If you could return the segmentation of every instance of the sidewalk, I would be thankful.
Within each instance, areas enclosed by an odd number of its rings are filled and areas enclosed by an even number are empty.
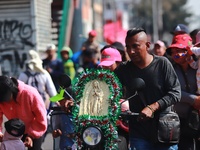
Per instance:
[[[48,134],[47,135],[43,144],[42,145],[42,150],[53,150],[53,139],[51,134],[50,133]]]

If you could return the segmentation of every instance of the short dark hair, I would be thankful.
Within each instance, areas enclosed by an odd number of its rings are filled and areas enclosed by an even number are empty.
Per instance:
[[[18,82],[16,78],[12,77],[4,76],[0,76],[0,95],[1,97],[0,102],[4,102],[9,100],[11,94],[13,94],[13,98],[16,102],[16,98],[19,91],[18,86]]]
[[[108,48],[115,48],[115,49],[117,48],[112,45],[105,45],[100,51],[102,54],[102,51]]]
[[[115,41],[117,42],[112,43],[112,46],[117,47],[115,48],[121,52],[124,52],[125,50],[125,48],[121,42]]]
[[[130,28],[127,32],[126,37],[127,38],[131,37],[141,32],[145,32],[146,34],[146,30],[141,27],[136,27],[131,29]]]
[[[200,29],[195,29],[191,31],[190,34],[191,38],[193,36],[197,36],[196,35],[200,30]]]

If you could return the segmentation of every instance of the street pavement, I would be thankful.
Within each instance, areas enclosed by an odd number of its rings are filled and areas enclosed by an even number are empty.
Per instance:
[[[53,150],[53,141],[52,134],[50,133],[48,133],[43,144],[42,145],[42,150]]]

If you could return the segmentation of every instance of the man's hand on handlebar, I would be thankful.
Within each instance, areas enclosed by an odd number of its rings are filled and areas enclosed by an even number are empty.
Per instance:
[[[149,119],[154,117],[154,112],[150,109],[147,107],[145,107],[140,113],[138,117],[138,120],[141,121],[145,121]]]
[[[145,121],[151,118],[154,118],[154,112],[159,109],[159,104],[156,102],[150,105],[148,105],[141,111],[139,117],[138,115],[138,120],[141,121]]]

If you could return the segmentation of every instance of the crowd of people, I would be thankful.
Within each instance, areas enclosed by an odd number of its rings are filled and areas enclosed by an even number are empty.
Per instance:
[[[126,136],[127,143],[126,148],[119,148],[124,150],[129,147],[133,150],[195,150],[200,149],[200,119],[199,115],[200,105],[200,69],[199,65],[200,43],[200,29],[195,29],[190,33],[186,25],[178,24],[172,31],[172,41],[169,45],[161,39],[157,40],[153,45],[152,49],[146,30],[140,27],[128,30],[126,36],[124,45],[118,41],[109,44],[100,49],[98,44],[95,39],[98,35],[94,29],[88,33],[88,39],[84,42],[80,48],[80,56],[78,62],[78,66],[84,69],[99,68],[107,69],[114,72],[123,86],[123,94],[122,98],[127,98],[134,94],[131,83],[132,78],[140,78],[144,80],[145,86],[138,95],[129,100],[129,103],[124,105],[133,112],[138,112],[139,116],[132,117],[129,121],[129,132]],[[52,133],[54,139],[60,136],[59,148],[62,150],[71,147],[74,143],[73,137],[65,136],[73,133],[72,114],[69,108],[73,107],[73,100],[60,85],[59,79],[61,75],[66,74],[70,77],[73,82],[77,73],[77,62],[73,58],[73,51],[69,46],[65,46],[61,49],[60,54],[61,58],[57,58],[57,50],[55,44],[49,44],[46,50],[46,58],[42,60],[35,50],[29,50],[29,58],[26,63],[26,70],[20,74],[18,78],[4,76],[0,76],[0,93],[1,97],[0,102],[0,140],[2,143],[2,147],[10,144],[3,144],[10,134],[21,144],[23,140],[25,146],[30,150],[40,150],[43,142],[47,133]],[[169,144],[163,143],[158,141],[157,133],[158,131],[157,124],[160,112],[170,109],[174,110],[179,115],[180,121],[180,138],[178,143]],[[59,106],[68,115],[60,115],[59,121],[56,121],[56,128],[52,129],[48,118],[48,114],[52,106]],[[4,135],[2,131],[3,114],[9,120],[16,119],[10,128],[6,127],[9,123],[5,123],[6,131]],[[20,134],[10,132],[13,126],[16,131],[21,130]],[[70,87],[67,92],[72,94]]]

